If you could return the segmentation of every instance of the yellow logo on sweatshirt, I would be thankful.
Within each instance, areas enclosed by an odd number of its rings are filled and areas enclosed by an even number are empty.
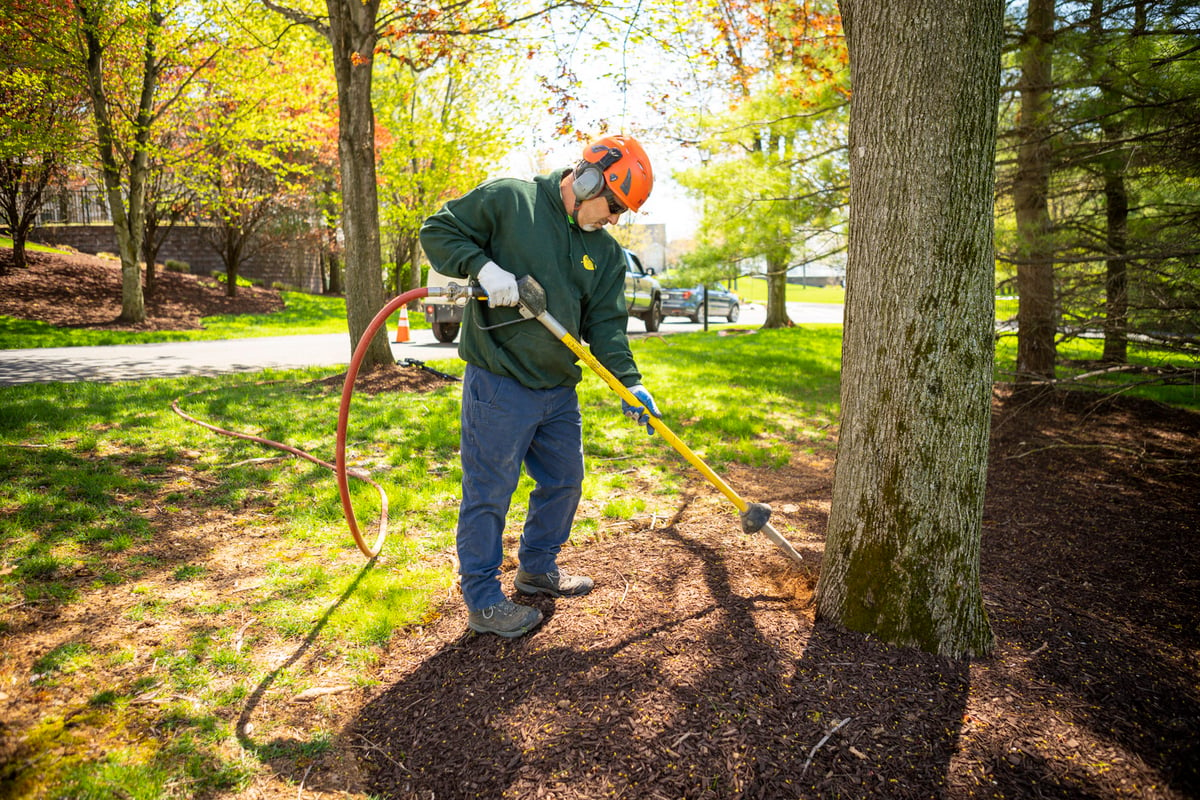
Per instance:
[[[596,266],[594,262],[589,255],[585,255],[582,260],[582,264],[585,269],[589,271],[595,271]]]

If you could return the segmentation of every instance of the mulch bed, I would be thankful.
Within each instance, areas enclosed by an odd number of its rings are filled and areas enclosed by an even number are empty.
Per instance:
[[[210,278],[158,269],[156,273],[157,289],[144,297],[147,320],[136,324],[117,322],[121,312],[121,271],[119,261],[84,254],[64,255],[27,251],[27,269],[14,269],[11,248],[0,248],[0,315],[42,322],[58,327],[96,328],[117,331],[192,330],[201,328],[200,318],[223,314],[267,313],[284,309],[283,299],[277,290],[239,286],[235,297],[227,297],[225,286]]]
[[[830,493],[831,463],[798,459],[783,471],[737,470],[729,477],[744,494],[788,510],[775,514],[809,564],[799,570],[766,540],[741,536],[733,513],[700,484],[672,520],[565,551],[563,566],[598,578],[593,594],[571,601],[516,596],[547,615],[541,629],[515,642],[465,633],[465,614],[457,598],[447,602],[438,621],[395,644],[383,689],[366,704],[341,739],[358,757],[366,790],[390,798],[780,798],[807,797],[1183,798],[1200,796],[1200,559],[1195,550],[1200,492],[1200,415],[1135,401],[1067,395],[1032,404],[1005,397],[996,406],[983,551],[983,591],[997,641],[992,657],[962,664],[839,630],[814,619],[810,600],[821,558],[824,511]]]

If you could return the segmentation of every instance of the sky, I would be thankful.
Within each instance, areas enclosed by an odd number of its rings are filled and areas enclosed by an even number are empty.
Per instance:
[[[671,109],[643,108],[644,98],[662,95],[661,79],[675,69],[653,45],[628,44],[623,58],[616,48],[587,38],[589,32],[572,29],[558,32],[558,38],[568,51],[571,68],[581,81],[579,93],[585,100],[570,109],[577,128],[589,138],[608,133],[643,131],[663,123]],[[632,221],[647,224],[664,223],[668,241],[693,238],[699,221],[699,207],[671,177],[673,171],[692,166],[696,156],[665,135],[652,131],[636,134],[651,160],[655,181],[651,196]],[[583,146],[555,133],[559,115],[548,110],[542,119],[536,116],[526,144],[512,153],[499,174],[525,178],[561,166],[573,166],[581,156]],[[528,70],[511,82],[517,97],[545,98],[545,91],[537,84],[537,75],[556,74],[559,67],[555,60],[537,57],[521,62]],[[621,61],[632,68],[619,70],[626,78],[624,85],[612,76]]]

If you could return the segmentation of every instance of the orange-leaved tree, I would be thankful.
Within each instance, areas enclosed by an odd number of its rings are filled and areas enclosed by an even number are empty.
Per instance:
[[[704,95],[721,97],[682,116],[690,138],[702,153],[702,163],[675,176],[702,204],[704,211],[699,233],[700,247],[685,260],[707,279],[753,271],[765,274],[768,290],[766,328],[789,326],[786,308],[787,276],[797,266],[824,259],[842,249],[847,184],[845,142],[848,77],[841,21],[831,1],[781,5],[761,0],[710,0],[709,39],[699,41],[696,50],[716,79],[704,87]]]
[[[394,0],[326,0],[322,9],[296,0],[290,3],[274,0],[262,0],[264,5],[291,20],[305,25],[326,38],[331,46],[338,93],[339,113],[338,145],[342,198],[342,229],[345,246],[345,280],[348,325],[352,344],[357,348],[373,318],[386,302],[382,271],[375,121],[372,94],[374,60],[388,49],[389,41],[405,40],[407,57],[425,65],[469,55],[465,46],[474,36],[494,35],[558,8],[578,3],[552,0],[518,17],[510,17],[496,0],[444,5],[411,4]],[[385,332],[381,329],[367,346],[362,363],[364,368],[395,364]]]

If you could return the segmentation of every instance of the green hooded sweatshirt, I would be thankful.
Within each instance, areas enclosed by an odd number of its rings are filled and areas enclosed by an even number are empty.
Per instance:
[[[566,169],[528,181],[504,178],[485,182],[460,198],[448,202],[422,225],[419,238],[433,268],[449,277],[474,278],[489,259],[519,278],[530,274],[545,289],[548,310],[575,338],[588,344],[593,355],[626,387],[642,383],[626,335],[628,317],[624,295],[625,255],[619,243],[603,230],[585,232],[569,219],[559,191]],[[576,385],[583,376],[574,354],[539,322],[522,318],[516,307],[489,308],[485,302],[469,301],[465,311],[459,353],[462,359],[494,373],[511,377],[528,388],[542,389]]]

